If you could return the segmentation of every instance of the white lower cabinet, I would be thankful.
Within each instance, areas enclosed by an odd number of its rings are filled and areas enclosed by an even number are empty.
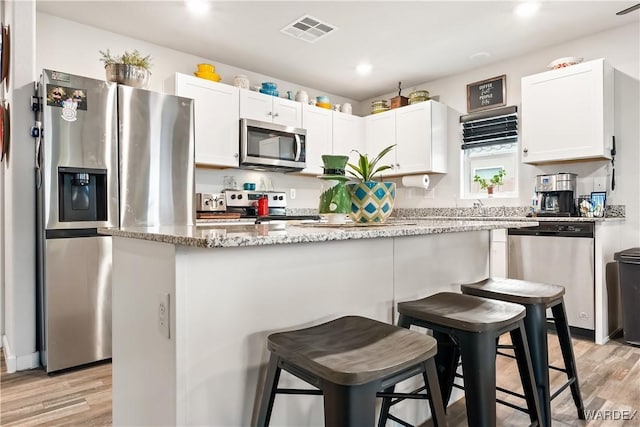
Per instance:
[[[239,103],[238,88],[192,76],[177,73],[165,81],[165,92],[184,97],[194,99],[195,153],[195,162],[200,165],[222,167],[238,167],[239,135]]]

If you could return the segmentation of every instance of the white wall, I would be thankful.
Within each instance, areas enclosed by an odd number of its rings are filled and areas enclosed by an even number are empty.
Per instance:
[[[36,348],[36,317],[35,304],[36,298],[35,275],[35,194],[33,139],[28,136],[28,130],[33,124],[33,114],[29,107],[29,100],[32,95],[35,70],[35,3],[30,1],[4,2],[3,22],[11,27],[11,51],[10,76],[7,98],[11,105],[11,129],[9,158],[2,165],[4,176],[3,200],[4,228],[2,237],[4,241],[4,268],[3,272],[4,288],[4,331],[3,342],[8,372],[36,367],[38,363]]]

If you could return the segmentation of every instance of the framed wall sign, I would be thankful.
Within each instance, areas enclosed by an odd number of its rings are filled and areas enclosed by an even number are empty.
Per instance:
[[[473,83],[467,85],[467,113],[485,110],[506,105],[506,75],[499,76]]]

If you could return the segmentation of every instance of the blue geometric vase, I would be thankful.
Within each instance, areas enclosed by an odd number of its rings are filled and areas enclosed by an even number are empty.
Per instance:
[[[395,183],[391,182],[384,182],[369,181],[365,182],[353,183],[348,184],[349,192],[351,199],[351,211],[350,215],[353,221],[360,223],[379,222],[383,222],[389,217],[392,212],[394,204],[396,187]]]

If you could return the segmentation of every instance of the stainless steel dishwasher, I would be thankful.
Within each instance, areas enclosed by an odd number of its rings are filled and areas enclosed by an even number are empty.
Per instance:
[[[538,226],[508,230],[508,277],[518,279],[557,284],[565,287],[565,304],[568,322],[572,333],[594,339],[595,335],[595,291],[594,268],[594,224],[587,222],[541,222]]]

